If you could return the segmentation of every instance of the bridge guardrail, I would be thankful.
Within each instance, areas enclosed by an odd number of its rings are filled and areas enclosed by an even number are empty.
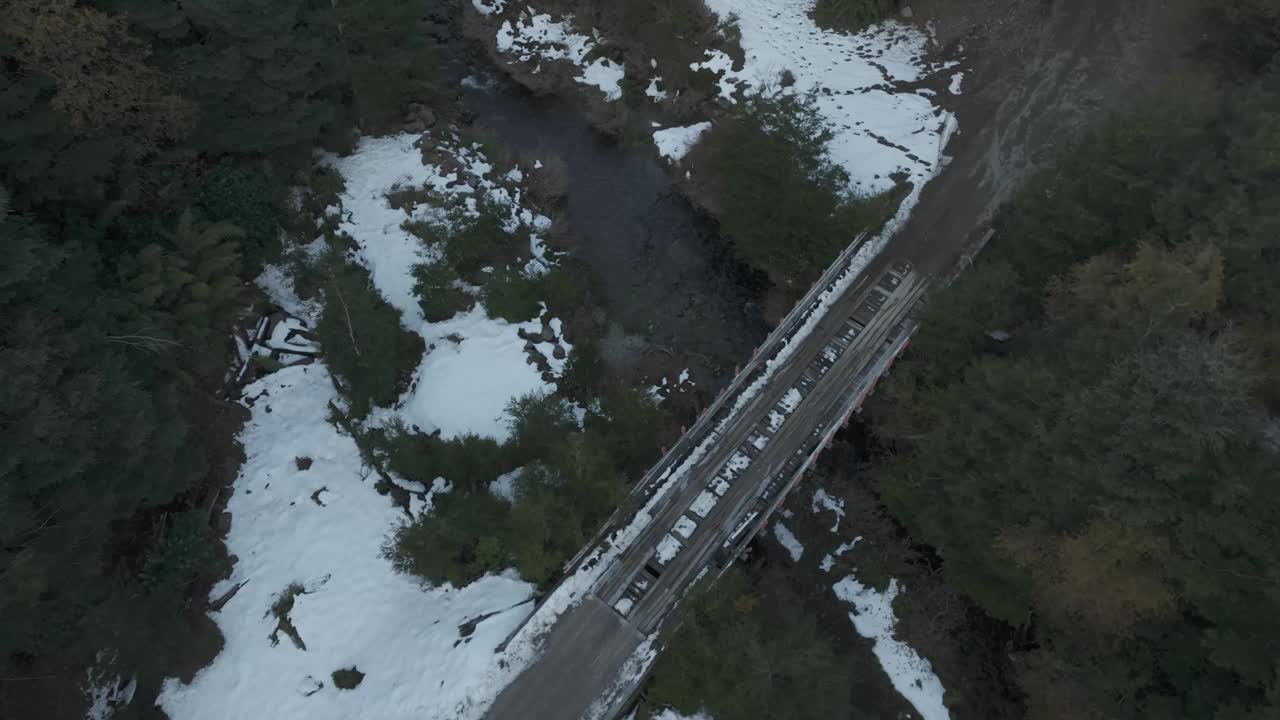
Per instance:
[[[596,547],[616,526],[619,513],[636,501],[649,499],[666,478],[664,474],[684,461],[702,441],[708,431],[723,419],[730,402],[753,380],[768,360],[773,358],[782,345],[808,318],[810,313],[815,310],[821,296],[849,266],[853,258],[867,242],[867,233],[860,233],[838,256],[760,345],[747,364],[740,369],[712,403],[700,413],[694,423],[663,456],[632,488],[629,495],[633,502],[623,504],[602,526],[595,536],[565,565],[565,576],[575,573],[592,548]]]

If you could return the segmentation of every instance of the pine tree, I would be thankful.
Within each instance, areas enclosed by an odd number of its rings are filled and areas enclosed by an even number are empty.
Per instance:
[[[121,272],[141,319],[142,327],[169,333],[197,358],[206,357],[227,329],[226,325],[241,303],[244,292],[238,274],[240,269],[239,240],[244,234],[238,227],[225,222],[205,223],[197,221],[191,210],[182,213],[175,228],[162,243],[149,244],[121,264]],[[219,356],[215,351],[209,359],[213,365]]]

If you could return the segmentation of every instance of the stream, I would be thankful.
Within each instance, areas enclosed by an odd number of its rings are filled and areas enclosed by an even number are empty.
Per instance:
[[[620,329],[626,332],[620,343],[635,351],[654,350],[701,357],[711,365],[727,366],[747,357],[768,332],[758,301],[759,292],[750,273],[735,261],[719,237],[716,223],[695,209],[677,190],[655,154],[627,150],[592,127],[584,115],[567,102],[553,97],[540,97],[473,60],[464,84],[464,107],[474,115],[474,124],[493,132],[497,140],[517,154],[555,154],[563,160],[568,170],[568,192],[564,210],[571,227],[571,251],[596,271],[606,292],[609,315],[616,325],[606,340],[618,345]]]

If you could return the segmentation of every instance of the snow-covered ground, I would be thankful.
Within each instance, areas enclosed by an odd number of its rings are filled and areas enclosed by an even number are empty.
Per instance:
[[[621,82],[626,74],[623,66],[607,58],[598,57],[588,63],[587,59],[601,43],[600,35],[592,29],[590,36],[575,29],[572,16],[557,20],[548,14],[538,12],[532,8],[521,9],[517,20],[503,20],[496,36],[496,45],[498,50],[526,63],[535,62],[534,73],[541,72],[543,61],[563,61],[576,66],[580,72],[575,78],[578,83],[597,87],[609,102],[622,98]],[[474,5],[481,14],[489,15],[502,10],[502,4],[474,0]]]
[[[805,549],[793,532],[780,521],[774,523],[773,528],[774,535],[779,542],[788,553],[793,562],[798,562],[802,557]]]
[[[796,82],[787,92],[817,92],[817,107],[835,133],[829,149],[831,159],[849,172],[855,189],[872,194],[892,188],[891,173],[906,171],[911,181],[920,184],[932,177],[939,167],[952,118],[927,95],[893,88],[894,83],[914,82],[945,68],[931,66],[925,58],[931,39],[925,31],[888,19],[854,35],[820,29],[809,15],[815,0],[707,0],[707,5],[722,18],[736,17],[747,62],[741,71],[734,71],[724,52],[709,52],[707,60],[694,65],[717,72],[723,97],[731,101],[740,87],[749,94],[763,87],[776,88],[779,74],[790,70]]]
[[[425,340],[436,348],[425,356],[399,414],[406,422],[425,430],[439,429],[444,440],[469,433],[491,436],[502,442],[509,436],[504,408],[510,399],[533,392],[552,391],[556,385],[545,383],[538,369],[527,362],[524,340],[517,335],[518,329],[541,331],[541,325],[537,320],[515,325],[486,316],[482,303],[471,310],[442,323],[426,324]],[[450,336],[462,338],[460,342],[449,340]]]
[[[320,363],[284,369],[250,386],[254,414],[242,435],[247,457],[227,507],[233,518],[227,549],[238,558],[231,577],[213,589],[213,597],[240,588],[213,617],[227,638],[222,653],[189,684],[168,680],[158,702],[174,720],[193,718],[478,718],[497,693],[535,656],[539,638],[647,524],[650,507],[706,452],[701,446],[664,479],[664,485],[638,514],[546,601],[500,656],[492,650],[531,613],[531,587],[514,576],[487,577],[464,588],[424,588],[378,557],[383,539],[407,514],[375,491],[352,440],[327,423],[327,403],[336,397],[325,366]],[[377,290],[430,345],[405,397],[377,417],[449,436],[469,431],[504,438],[503,407],[517,394],[556,387],[526,361],[519,331],[541,328],[540,320],[517,325],[487,317],[482,306],[443,323],[426,323],[413,292],[412,267],[439,253],[401,227],[406,220],[440,220],[443,215],[429,205],[396,209],[385,198],[390,189],[423,188],[454,197],[483,194],[510,210],[510,223],[531,229],[528,273],[545,270],[547,259],[539,238],[551,221],[522,207],[519,175],[498,177],[479,152],[456,141],[452,153],[460,172],[424,163],[414,135],[363,139],[352,156],[329,160],[345,177],[340,228],[358,243],[354,259],[367,267]],[[934,72],[922,59],[929,38],[920,31],[890,22],[852,37],[818,30],[805,13],[813,0],[708,0],[717,14],[736,14],[748,65],[737,74],[714,53],[707,59],[725,91],[770,81],[785,69],[796,75],[796,91],[819,90],[819,108],[837,133],[830,152],[863,191],[885,190],[894,171],[904,170],[917,184],[882,237],[854,262],[843,280],[847,284],[910,212],[922,183],[937,171],[953,119],[922,93],[895,91],[890,85]],[[579,65],[578,81],[599,88],[607,100],[620,97],[624,69],[604,58],[587,59],[604,40],[528,8],[518,23],[504,22],[496,37],[498,48],[526,62],[559,59]],[[892,601],[845,578],[835,591],[854,605],[858,632],[877,639],[877,655],[927,720],[941,717],[941,684],[934,688],[892,637]],[[292,582],[303,586],[288,616],[307,650],[284,637],[273,646],[271,607]],[[260,281],[289,310],[307,319],[316,309],[295,297],[279,269],[268,269]],[[672,158],[685,152],[703,130],[696,126],[659,131],[654,140]],[[353,691],[334,688],[331,672],[354,666],[366,675]],[[481,13],[502,12],[506,0],[472,0]],[[537,347],[556,376],[563,366],[544,342]],[[416,493],[414,512],[428,509],[431,493]],[[649,647],[635,658],[638,673],[654,658]],[[442,490],[433,477],[406,480]],[[464,637],[462,626],[493,612]],[[298,470],[297,457],[312,458],[310,469]],[[656,81],[649,96],[662,101]]]
[[[843,499],[833,497],[827,493],[822,488],[818,488],[814,493],[811,505],[811,512],[817,513],[823,510],[828,510],[834,513],[836,517],[834,522],[830,530],[834,533],[838,531],[839,525],[845,514],[845,504]]]
[[[158,703],[173,720],[296,720],[344,720],[357,717],[392,719],[463,718],[471,696],[494,691],[487,678],[498,661],[492,650],[530,613],[533,587],[512,576],[490,576],[461,589],[425,588],[408,576],[396,573],[378,553],[388,531],[404,518],[404,511],[376,492],[353,441],[327,421],[327,404],[336,394],[323,363],[283,369],[248,386],[245,397],[254,399],[251,418],[240,437],[247,457],[227,507],[233,518],[226,549],[237,558],[231,576],[213,589],[215,599],[239,585],[238,591],[213,617],[226,639],[222,652],[187,685],[169,679]],[[288,615],[306,649],[299,648],[282,633],[274,645],[270,638],[277,622],[270,608],[292,582],[304,587]],[[331,673],[354,666],[366,676],[352,691],[335,688]],[[489,614],[467,637],[460,627]],[[296,458],[311,458],[310,468],[300,471]]]
[[[707,0],[707,6],[723,20],[735,20],[746,62],[741,70],[734,70],[732,58],[721,49],[706,49],[705,58],[689,67],[714,73],[721,98],[732,105],[741,97],[761,92],[816,93],[817,107],[835,135],[829,147],[830,158],[849,172],[853,191],[876,195],[894,187],[893,175],[900,172],[918,186],[932,177],[944,161],[943,150],[954,125],[952,115],[939,106],[933,91],[899,88],[953,68],[951,63],[933,64],[926,58],[933,40],[927,30],[888,19],[855,34],[820,29],[809,15],[815,0]],[[577,82],[597,86],[609,101],[620,99],[625,68],[604,58],[586,59],[609,41],[593,28],[576,27],[574,16],[555,18],[517,0],[472,0],[477,11],[488,16],[516,7],[515,20],[503,20],[495,33],[495,47],[512,61],[533,65],[533,73],[541,72],[543,61],[567,62],[577,67]],[[690,126],[659,129],[652,135],[661,155],[679,161],[704,131],[704,122]],[[656,59],[639,82],[647,81],[646,96],[659,104],[672,94],[661,87]],[[949,92],[959,95],[962,75],[956,73],[950,81]],[[779,81],[785,70],[795,82],[783,89]]]
[[[224,650],[188,684],[167,680],[158,704],[175,720],[262,718],[293,720],[356,717],[439,720],[477,717],[512,675],[495,649],[533,612],[532,587],[511,573],[486,577],[463,588],[427,587],[395,571],[379,554],[388,533],[408,518],[429,510],[434,493],[448,491],[448,478],[392,478],[412,494],[407,512],[373,489],[376,478],[363,464],[354,441],[327,420],[330,401],[341,403],[323,361],[279,370],[244,389],[253,413],[240,438],[247,455],[227,506],[232,520],[226,548],[236,559],[231,576],[213,589],[212,598],[235,592],[213,616],[225,636]],[[367,267],[376,290],[400,313],[404,327],[420,334],[429,346],[410,388],[395,407],[377,409],[367,423],[398,421],[427,432],[438,429],[446,436],[470,432],[505,438],[503,411],[510,398],[556,387],[530,362],[518,330],[554,332],[555,340],[534,344],[554,377],[563,371],[564,359],[552,356],[556,345],[571,352],[560,323],[544,306],[542,318],[516,325],[487,317],[482,304],[441,323],[426,323],[413,292],[412,266],[440,253],[401,227],[406,220],[448,220],[440,202],[461,203],[474,211],[478,193],[507,210],[510,228],[530,232],[527,272],[543,272],[550,262],[539,238],[551,222],[523,206],[519,171],[498,176],[478,151],[446,136],[437,150],[455,160],[450,171],[426,163],[413,135],[363,139],[351,156],[327,159],[347,181],[337,214],[340,228],[356,242],[350,259]],[[305,320],[314,320],[317,307],[298,298],[286,271],[269,267],[259,282],[278,304]],[[287,615],[305,649],[277,630],[272,606],[295,583],[300,588]],[[431,188],[437,200],[397,210],[386,198],[391,190]],[[336,688],[331,673],[353,666],[365,676],[351,691]],[[515,472],[494,480],[494,492],[510,494]]]
[[[354,238],[359,248],[356,259],[369,269],[372,281],[382,296],[400,312],[404,326],[422,336],[428,348],[410,386],[392,414],[425,434],[439,429],[445,439],[470,432],[506,440],[504,409],[509,399],[529,393],[555,391],[555,383],[546,381],[536,367],[528,363],[520,330],[540,332],[540,319],[516,324],[487,316],[482,304],[445,322],[429,323],[424,319],[414,288],[413,266],[437,258],[441,253],[402,226],[413,221],[447,222],[449,215],[433,203],[400,208],[393,207],[386,196],[394,190],[428,189],[436,194],[474,205],[476,195],[483,194],[488,203],[506,209],[508,229],[530,233],[528,273],[544,272],[549,261],[540,236],[550,227],[550,219],[522,206],[519,171],[500,177],[480,153],[457,142],[442,144],[441,152],[451,153],[462,173],[424,163],[413,134],[363,139],[351,155],[330,160],[347,182],[341,198],[342,221],[338,229]],[[553,357],[556,343],[568,353],[572,347],[561,335],[555,343],[538,343],[536,348],[558,376],[566,361]],[[552,317],[548,324],[558,329],[560,321]]]
[[[886,592],[879,592],[858,582],[855,577],[849,576],[834,584],[833,589],[838,598],[852,606],[850,617],[858,633],[863,637],[874,641],[873,651],[894,687],[908,700],[924,720],[949,720],[949,713],[943,702],[944,688],[928,662],[906,643],[894,638],[895,616],[892,603],[899,591],[896,579],[891,580]]]
[[[690,126],[669,128],[655,131],[653,134],[655,143],[661,155],[673,161],[680,161],[697,142],[704,133],[711,128],[711,122],[701,122]]]

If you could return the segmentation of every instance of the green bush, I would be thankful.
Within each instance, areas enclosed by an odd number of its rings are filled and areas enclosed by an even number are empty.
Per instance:
[[[296,627],[292,622],[290,615],[298,596],[307,593],[305,588],[301,583],[293,582],[288,585],[276,598],[270,609],[270,614],[276,618],[277,624],[269,636],[273,646],[279,643],[279,633],[284,633],[299,650],[306,650],[306,646]]]
[[[399,426],[394,426],[385,432],[383,441],[389,469],[404,477],[430,484],[437,477],[443,477],[450,482],[454,491],[464,493],[484,491],[497,476],[513,468],[502,445],[492,438],[471,434],[462,435],[448,440],[409,431]]]
[[[508,545],[510,505],[490,493],[487,488],[469,492],[457,491],[435,496],[432,513],[399,526],[384,543],[382,554],[398,572],[415,575],[436,584],[449,583],[459,588],[489,573],[501,572],[512,565],[512,555]]]
[[[585,406],[589,404],[603,392],[607,379],[607,370],[597,344],[587,338],[576,343],[567,360],[563,375],[558,385],[565,396]]]
[[[599,435],[619,471],[628,474],[640,474],[659,459],[661,446],[678,434],[674,421],[647,393],[635,388],[623,388],[605,392],[596,408],[587,415],[585,422],[588,430]]]
[[[821,27],[828,29],[855,32],[891,16],[897,11],[899,0],[818,0],[811,12],[815,22]]]
[[[359,671],[357,666],[352,667],[337,670],[332,673],[331,678],[336,688],[343,690],[349,690],[358,687],[362,682],[366,674]]]
[[[513,400],[510,406],[512,441],[504,448],[489,438],[469,436],[448,441],[393,429],[385,443],[390,469],[406,477],[423,480],[443,475],[452,485],[451,491],[437,497],[434,511],[397,529],[386,541],[383,552],[398,570],[416,575],[431,582],[464,585],[486,574],[514,566],[522,577],[543,587],[555,581],[563,565],[618,506],[627,491],[623,474],[610,452],[610,442],[617,442],[604,431],[578,432],[574,412],[567,402],[554,396],[534,394]],[[518,464],[525,468],[515,483],[516,500],[513,506],[491,494],[491,481]]]
[[[322,209],[339,204],[340,197],[345,190],[345,177],[335,168],[328,165],[319,165],[312,170],[308,185]]]
[[[325,351],[326,363],[339,380],[354,415],[360,418],[376,405],[392,405],[404,390],[425,349],[422,339],[402,326],[399,312],[385,301],[373,286],[365,268],[347,262],[340,252],[332,251],[320,260],[324,283],[324,308],[316,330]]]
[[[689,715],[704,713],[719,720],[759,720],[763,718],[785,718],[789,720],[820,720],[847,715],[847,671],[844,662],[811,615],[784,615],[761,607],[761,598],[753,592],[743,571],[733,568],[716,580],[696,587],[681,609],[682,620],[658,661],[644,696],[640,717],[649,718],[668,707]]]
[[[528,276],[520,268],[509,267],[496,271],[488,276],[483,285],[483,301],[490,316],[504,319],[515,324],[537,316],[541,310],[542,290],[541,278]]]
[[[215,560],[214,540],[205,519],[205,513],[200,510],[189,510],[170,515],[159,522],[156,527],[156,541],[148,553],[138,578],[149,592],[178,594],[196,577],[211,568]]]
[[[578,429],[575,413],[569,402],[560,397],[543,392],[535,392],[510,400],[506,409],[511,437],[510,441],[519,463],[530,462],[548,457],[552,448]]]
[[[739,104],[735,112],[715,125],[706,135],[700,155],[707,162],[714,204],[718,207],[721,226],[744,261],[767,273],[774,284],[790,294],[808,286],[861,231],[876,232],[892,213],[898,198],[894,192],[880,197],[861,197],[848,192],[848,174],[826,157],[826,147],[832,135],[816,107],[813,96],[757,97]]]
[[[478,282],[484,280],[483,267],[504,267],[515,263],[521,255],[527,253],[527,238],[520,238],[521,228],[514,234],[507,232],[505,225],[507,208],[488,201],[480,201],[477,208],[479,213],[477,217],[456,214],[450,227],[441,232],[446,259],[459,275],[470,282]]]
[[[441,322],[449,319],[458,313],[468,310],[475,302],[469,294],[455,286],[458,279],[457,275],[449,265],[441,260],[415,265],[412,271],[415,280],[414,293],[417,297],[425,319],[429,322]]]
[[[595,293],[593,285],[594,272],[581,261],[570,256],[565,256],[557,259],[557,264],[538,278],[540,296],[553,314],[570,313],[577,309],[589,306]]]
[[[231,223],[242,230],[244,234],[240,247],[243,257],[245,274],[255,276],[265,263],[273,261],[279,256],[283,201],[280,196],[280,185],[268,163],[257,165],[226,160],[212,169],[197,181],[192,190],[194,205],[208,218]]]

